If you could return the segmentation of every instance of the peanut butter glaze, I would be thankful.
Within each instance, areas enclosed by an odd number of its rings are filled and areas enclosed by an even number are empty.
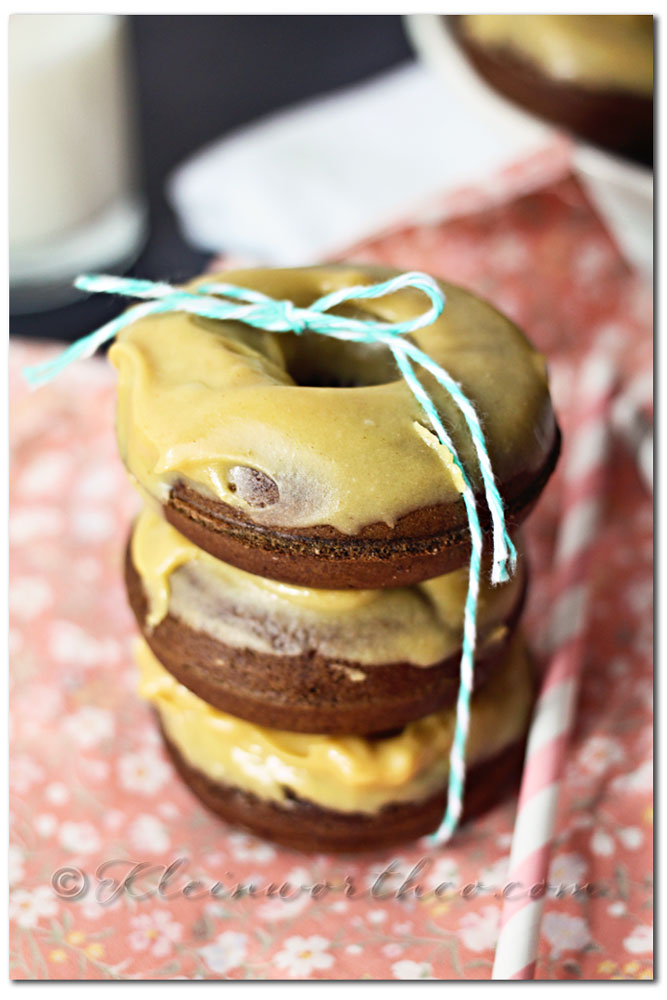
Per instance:
[[[143,319],[120,333],[108,355],[118,371],[117,431],[121,454],[130,473],[145,493],[166,504],[172,485],[181,482],[248,515],[256,524],[288,528],[328,525],[345,534],[354,534],[366,525],[383,523],[393,526],[401,516],[424,507],[455,502],[460,494],[455,472],[423,436],[424,415],[385,350],[342,346],[317,335],[267,334],[237,323],[203,320],[180,314],[167,314]],[[484,302],[454,286],[442,284],[448,301],[439,320],[413,335],[418,346],[449,371],[476,406],[482,420],[492,466],[499,482],[541,470],[557,433],[549,396],[544,360],[510,321]],[[236,271],[205,278],[246,286],[305,307],[322,294],[350,285],[375,282],[396,273],[385,269],[334,266],[302,269]],[[476,489],[482,486],[469,434],[450,397],[426,375],[423,380],[445,421]],[[407,289],[355,309],[355,314],[397,322],[421,313],[426,303],[418,292]]]
[[[287,732],[260,727],[214,709],[176,681],[160,664],[143,639],[136,648],[140,673],[140,694],[157,708],[165,733],[187,762],[213,780],[248,791],[266,800],[288,804],[292,796],[342,812],[375,813],[391,802],[421,801],[445,785],[455,720],[454,708],[427,716],[406,726],[399,734],[387,738],[339,737]],[[531,670],[521,639],[516,636],[503,664],[472,700],[470,729],[466,757],[469,767],[491,758],[521,737],[527,725],[532,702],[533,684]]]
[[[468,576],[467,568],[408,587],[372,590],[327,590],[293,586],[253,575],[222,562],[192,544],[152,510],[145,507],[135,524],[131,544],[132,563],[140,576],[149,607],[146,624],[150,631],[169,613],[197,631],[212,635],[227,645],[293,657],[313,648],[332,660],[341,659],[367,665],[400,662],[426,667],[440,662],[460,650]],[[523,559],[511,581],[492,588],[486,572],[481,585],[478,620],[480,647],[502,629],[520,598],[524,585]]]

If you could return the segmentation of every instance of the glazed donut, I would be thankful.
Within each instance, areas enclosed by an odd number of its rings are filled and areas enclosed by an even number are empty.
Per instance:
[[[217,711],[182,685],[160,664],[143,640],[139,640],[137,659],[141,674],[140,692],[156,709],[165,741],[179,772],[197,795],[221,817],[291,847],[309,851],[353,851],[375,849],[433,832],[445,812],[449,754],[454,726],[455,708],[433,713],[386,737],[334,736],[296,733],[261,727]],[[465,815],[467,819],[505,794],[511,774],[520,767],[523,740],[532,705],[534,684],[532,669],[520,637],[516,634],[500,667],[472,699],[467,755],[469,771],[465,795]]]
[[[258,577],[228,565],[197,548],[148,507],[137,519],[126,555],[126,583],[129,600],[141,631],[156,657],[175,678],[211,706],[256,724],[295,732],[359,734],[390,730],[455,703],[458,687],[467,569],[403,588],[366,590],[319,590],[297,587]],[[517,574],[507,583],[492,587],[485,573],[480,592],[475,683],[480,688],[502,660],[523,604],[526,582],[524,559],[520,558]]]
[[[385,347],[339,342],[317,334],[267,333],[241,324],[166,313],[145,318],[121,330],[108,355],[118,371],[117,431],[121,455],[142,495],[160,503],[167,520],[196,545],[221,560],[253,574],[298,585],[328,589],[398,587],[447,573],[465,565],[470,551],[468,521],[450,454],[440,444]],[[479,413],[491,462],[510,525],[522,522],[551,474],[558,455],[560,438],[548,391],[545,363],[516,326],[485,302],[456,286],[441,284],[447,300],[439,320],[412,335],[414,342],[456,379]],[[321,295],[343,287],[373,283],[398,273],[387,269],[330,266],[299,269],[235,271],[194,282],[226,280],[305,307]],[[489,524],[475,452],[463,418],[448,394],[424,373],[423,381],[448,430],[479,498],[480,517],[486,530]],[[338,313],[397,322],[424,312],[424,297],[412,288],[339,308]]]

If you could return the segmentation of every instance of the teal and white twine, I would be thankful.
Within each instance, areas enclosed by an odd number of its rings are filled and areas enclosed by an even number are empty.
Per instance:
[[[448,841],[456,829],[462,812],[465,783],[465,752],[470,720],[470,705],[473,688],[477,614],[483,545],[483,538],[474,491],[453,443],[429,395],[415,371],[415,364],[427,371],[449,395],[465,419],[477,458],[491,519],[493,543],[492,583],[507,581],[516,564],[516,550],[508,533],[502,503],[495,481],[479,417],[457,381],[405,336],[436,321],[445,306],[445,296],[435,281],[427,275],[412,271],[377,284],[346,287],[321,297],[306,308],[299,308],[289,301],[276,300],[257,291],[223,283],[205,283],[191,292],[163,283],[101,275],[83,275],[74,282],[77,288],[90,292],[102,292],[147,300],[130,308],[94,332],[71,345],[56,359],[26,368],[23,375],[33,388],[49,382],[73,361],[90,356],[125,327],[149,315],[179,311],[213,319],[239,321],[270,332],[315,333],[345,341],[385,345],[390,350],[405,381],[424,412],[428,422],[460,474],[471,539],[471,553],[464,622],[455,729],[450,758],[447,810],[439,829],[428,839],[435,845]],[[384,297],[409,286],[426,294],[431,307],[417,317],[397,323],[341,317],[328,311],[344,302]]]

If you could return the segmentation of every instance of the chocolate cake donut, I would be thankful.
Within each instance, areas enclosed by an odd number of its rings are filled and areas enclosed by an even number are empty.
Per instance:
[[[653,17],[648,15],[497,15],[447,15],[447,22],[473,65],[487,82],[510,100],[540,117],[563,127],[595,145],[646,165],[653,163]]]
[[[451,707],[411,723],[397,733],[378,738],[305,734],[260,727],[214,709],[182,685],[158,661],[142,639],[136,653],[141,673],[141,694],[156,708],[167,747],[181,775],[206,805],[227,820],[290,847],[306,851],[355,851],[383,847],[433,832],[440,822],[445,808],[449,750],[453,734],[455,710]],[[516,634],[501,665],[473,697],[467,754],[468,766],[464,813],[469,817],[497,800],[520,765],[523,741],[533,700],[533,675],[521,638]]]
[[[526,593],[526,569],[521,552],[517,568],[509,535],[535,503],[557,460],[561,440],[550,400],[544,361],[515,326],[489,305],[460,288],[443,283],[444,305],[427,275],[402,275],[399,291],[359,300],[360,288],[397,275],[394,271],[344,266],[239,271],[196,281],[197,297],[166,286],[130,281],[132,295],[158,298],[116,330],[110,357],[119,372],[117,430],[122,459],[145,502],[126,549],[125,576],[129,600],[142,634],[137,650],[141,693],[156,711],[168,751],[186,782],[221,818],[301,850],[350,852],[389,846],[436,830],[447,837],[461,816],[470,817],[503,795],[520,762],[533,696],[533,672],[516,627]],[[378,322],[384,337],[400,336],[420,349],[418,395],[407,369],[378,338]],[[322,302],[304,320],[299,312],[333,291],[345,339],[321,336]],[[457,384],[482,424],[470,427],[457,404]],[[452,752],[454,809],[443,828]],[[494,518],[493,546],[480,537],[471,492],[475,492],[482,531],[491,536],[491,504]],[[503,580],[503,546],[512,578]],[[424,289],[435,307],[425,316]],[[451,394],[436,379],[455,381]],[[208,296],[230,296],[223,306]],[[476,537],[472,555],[469,522]]]
[[[210,320],[166,312],[141,319],[120,332],[108,355],[119,372],[118,437],[122,459],[142,493],[162,505],[165,517],[199,548],[247,572],[292,584],[327,589],[398,587],[447,573],[465,565],[470,549],[468,520],[451,456],[427,427],[424,414],[396,368],[388,348],[335,341],[316,335],[257,331],[241,323]],[[476,408],[482,422],[488,452],[510,525],[521,522],[537,499],[557,460],[560,438],[549,395],[544,361],[515,325],[482,300],[455,286],[443,284],[446,306],[437,321],[411,335],[415,343],[455,378]],[[382,268],[331,267],[237,271],[211,277],[307,306],[319,296],[339,288],[372,283],[397,273]],[[478,494],[483,528],[489,526],[479,470],[468,428],[451,398],[429,375],[423,379]],[[414,289],[405,289],[383,298],[338,308],[339,313],[394,322],[414,317],[424,310],[424,297]]]
[[[255,576],[221,562],[195,546],[149,507],[137,519],[126,555],[126,581],[129,600],[142,633],[159,661],[174,677],[211,706],[259,725],[298,732],[363,734],[393,729],[456,702],[468,570],[464,569],[407,588],[335,591],[296,587]],[[513,579],[493,588],[486,574],[481,587],[475,681],[480,687],[502,660],[523,603],[526,579],[523,556]]]

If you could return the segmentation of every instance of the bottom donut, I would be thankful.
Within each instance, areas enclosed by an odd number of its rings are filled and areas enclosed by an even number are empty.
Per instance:
[[[398,803],[384,807],[376,814],[338,812],[295,798],[281,804],[261,799],[252,793],[210,779],[205,774],[189,765],[161,727],[164,742],[174,765],[185,782],[206,806],[224,820],[249,832],[289,848],[306,853],[354,853],[383,849],[414,840],[436,831],[444,815],[447,797],[445,789],[422,802]],[[466,822],[493,807],[517,787],[525,750],[525,739],[515,742],[491,759],[470,769],[467,778],[462,822]]]
[[[136,652],[141,674],[140,692],[156,709],[165,742],[178,771],[203,802],[224,819],[284,845],[301,851],[352,852],[382,848],[417,838],[435,830],[444,816],[450,752],[455,724],[455,708],[430,714],[395,731],[370,737],[294,733],[262,727],[213,708],[182,685],[165,669],[142,639]],[[463,819],[468,819],[493,805],[507,792],[521,767],[524,739],[532,705],[534,684],[532,668],[520,635],[515,635],[501,665],[472,698],[467,753],[467,775]]]

